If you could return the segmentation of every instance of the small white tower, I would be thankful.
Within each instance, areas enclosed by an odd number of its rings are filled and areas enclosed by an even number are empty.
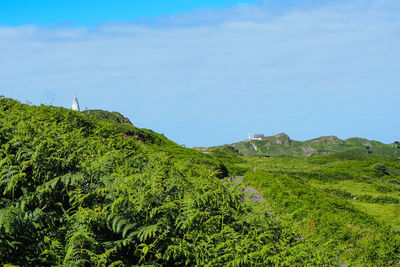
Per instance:
[[[78,100],[76,95],[75,94],[72,105],[72,110],[79,111],[80,111]]]
[[[249,132],[248,139],[249,143],[251,140],[251,133]]]

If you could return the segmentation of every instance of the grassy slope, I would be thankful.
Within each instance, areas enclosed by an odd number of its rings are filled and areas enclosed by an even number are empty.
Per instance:
[[[356,154],[339,154],[335,155],[322,155],[305,158],[282,157],[264,159],[260,158],[246,158],[248,163],[240,165],[248,167],[253,170],[246,173],[245,180],[261,191],[274,212],[282,221],[294,226],[306,239],[315,241],[321,246],[325,246],[340,255],[341,262],[359,265],[372,264],[392,264],[400,259],[400,216],[400,160],[385,158],[374,158]]]
[[[240,142],[228,145],[213,147],[217,150],[229,151],[237,151],[241,154],[247,156],[292,156],[299,157],[308,156],[316,154],[328,154],[348,152],[357,153],[368,154],[375,157],[400,157],[400,148],[393,144],[384,144],[380,142],[359,138],[351,138],[344,140],[342,140],[334,136],[327,136],[305,141],[298,141],[292,140],[285,134],[277,134],[279,135],[265,137],[263,140],[253,140],[252,142],[258,147],[258,151],[255,151],[253,146],[247,141]],[[369,148],[369,153],[367,150],[367,145]]]

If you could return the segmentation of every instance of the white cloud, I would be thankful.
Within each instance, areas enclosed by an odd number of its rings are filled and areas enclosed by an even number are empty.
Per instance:
[[[50,91],[56,95],[55,104],[69,107],[74,92],[78,92],[83,107],[117,110],[128,115],[141,126],[152,128],[165,133],[173,139],[191,145],[195,143],[205,145],[238,140],[239,135],[248,132],[249,127],[263,127],[267,133],[270,128],[287,129],[297,138],[314,137],[319,134],[358,135],[390,141],[400,129],[387,126],[398,111],[398,95],[400,51],[400,3],[395,1],[344,1],[317,5],[313,2],[300,6],[278,6],[265,2],[255,5],[241,5],[228,10],[216,11],[205,10],[160,18],[145,22],[103,24],[94,29],[76,28],[39,28],[35,26],[11,27],[0,28],[0,93],[23,100],[28,99],[37,104],[49,101]],[[387,134],[379,136],[365,127],[358,132],[345,126],[366,115]],[[197,135],[201,129],[221,124],[220,135]],[[221,140],[227,136],[222,133],[223,128],[231,129],[230,140]],[[380,118],[375,109],[384,109],[387,118]],[[323,114],[332,119],[328,122],[320,121]],[[306,120],[307,124],[299,124],[299,120]]]

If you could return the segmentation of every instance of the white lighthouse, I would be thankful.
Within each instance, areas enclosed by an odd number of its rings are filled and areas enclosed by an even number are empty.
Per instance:
[[[249,132],[248,139],[249,143],[251,140],[251,133]]]
[[[72,110],[79,111],[80,111],[78,100],[76,95],[75,94],[72,105]]]

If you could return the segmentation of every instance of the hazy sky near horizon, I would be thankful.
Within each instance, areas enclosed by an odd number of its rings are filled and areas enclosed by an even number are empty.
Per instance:
[[[297,141],[325,135],[335,135],[343,139],[357,136],[389,143],[399,139],[400,83],[400,1],[393,0],[305,1],[296,0],[272,1],[195,0],[153,1],[49,1],[18,1],[5,0],[0,2],[0,94],[25,102],[49,104],[70,108],[76,92],[82,108],[118,111],[128,117],[138,127],[149,128],[180,144],[206,146],[236,142],[245,139],[249,132],[269,135],[284,132]]]

